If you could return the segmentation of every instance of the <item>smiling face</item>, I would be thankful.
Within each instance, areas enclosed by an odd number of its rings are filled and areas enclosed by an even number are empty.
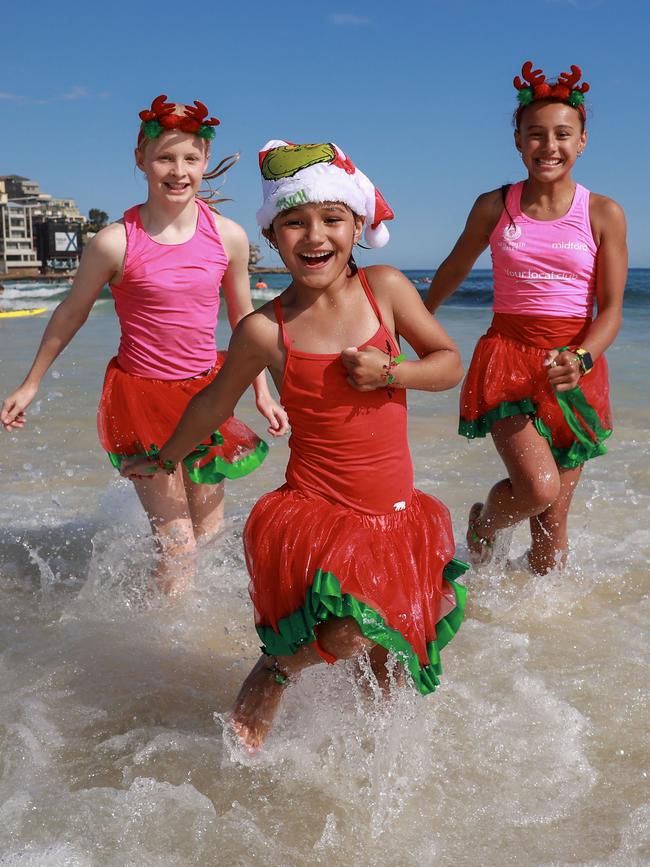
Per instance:
[[[209,149],[203,140],[192,134],[172,130],[161,134],[158,138],[144,142],[135,152],[137,166],[144,172],[147,178],[150,199],[171,203],[184,204],[193,199],[200,187],[209,160]]]
[[[323,288],[330,284],[342,274],[346,273],[353,246],[359,239],[363,225],[363,218],[356,216],[346,205],[336,202],[304,204],[284,211],[275,218],[270,229],[265,232],[270,241],[276,245],[281,257],[294,280],[311,286]]]
[[[529,172],[529,176],[543,182],[550,182],[560,180],[569,174],[578,156],[586,146],[586,133],[582,127],[581,119],[576,109],[566,104],[555,102],[539,102],[528,106],[521,117],[519,128],[515,132],[515,143]]]

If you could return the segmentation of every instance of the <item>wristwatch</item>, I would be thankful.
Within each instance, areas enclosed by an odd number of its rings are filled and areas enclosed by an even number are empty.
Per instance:
[[[591,354],[583,348],[579,348],[574,350],[580,369],[582,375],[586,375],[593,369],[594,363]]]

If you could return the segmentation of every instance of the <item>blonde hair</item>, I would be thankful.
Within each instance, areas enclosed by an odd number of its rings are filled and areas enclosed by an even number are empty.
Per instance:
[[[233,200],[228,197],[219,197],[219,193],[225,181],[225,174],[240,158],[240,153],[235,153],[222,159],[215,168],[207,172],[203,176],[203,180],[207,182],[207,189],[200,189],[196,196],[218,214],[219,212],[215,206],[220,203]],[[210,181],[220,177],[224,178],[216,190],[213,190]]]

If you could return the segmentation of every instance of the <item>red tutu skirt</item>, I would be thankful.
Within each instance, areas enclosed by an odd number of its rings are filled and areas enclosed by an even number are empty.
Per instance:
[[[286,485],[262,497],[255,506],[244,529],[244,542],[257,630],[267,652],[272,655],[291,655],[301,646],[315,641],[317,625],[332,618],[353,617],[366,638],[394,653],[405,666],[422,694],[434,691],[441,673],[440,651],[454,636],[463,620],[466,590],[455,580],[469,567],[453,558],[455,548],[449,512],[441,501],[416,490],[408,508],[387,514],[368,515],[313,495],[306,495]]]
[[[558,392],[549,383],[544,362],[547,350],[519,342],[491,329],[477,344],[461,393],[459,433],[469,438],[484,437],[496,421],[519,414],[530,415],[539,433],[547,439],[556,462],[559,466],[567,468],[577,467],[589,459],[607,452],[604,442],[612,432],[607,365],[604,355],[598,358],[591,372],[580,379],[580,385],[570,391]]]
[[[216,365],[203,375],[183,380],[164,380],[144,378],[127,373],[118,364],[115,358],[110,361],[106,373],[98,411],[98,427],[99,439],[113,465],[119,469],[123,458],[129,456],[152,456],[169,438],[174,431],[190,399],[209,384],[215,377],[223,363],[226,353],[220,353]],[[183,460],[189,477],[195,483],[217,484],[225,478],[236,479],[250,473],[263,462],[269,447],[247,425],[232,416],[205,441],[200,444]]]

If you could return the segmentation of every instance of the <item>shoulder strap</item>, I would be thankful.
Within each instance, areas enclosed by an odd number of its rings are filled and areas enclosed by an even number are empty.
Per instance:
[[[287,355],[287,360],[291,352],[291,344],[285,327],[281,309],[280,298],[276,296],[273,300],[273,308],[280,331],[282,339]]]
[[[396,339],[384,323],[380,308],[374,296],[364,269],[359,269],[357,273],[359,277],[367,298],[378,320],[381,328],[389,341],[389,346],[391,343],[395,354],[399,354],[400,348]]]
[[[357,273],[367,298],[374,312],[378,319],[381,326],[384,326],[383,318],[379,307],[373,293],[366,275],[365,273],[365,269],[360,268]]]

